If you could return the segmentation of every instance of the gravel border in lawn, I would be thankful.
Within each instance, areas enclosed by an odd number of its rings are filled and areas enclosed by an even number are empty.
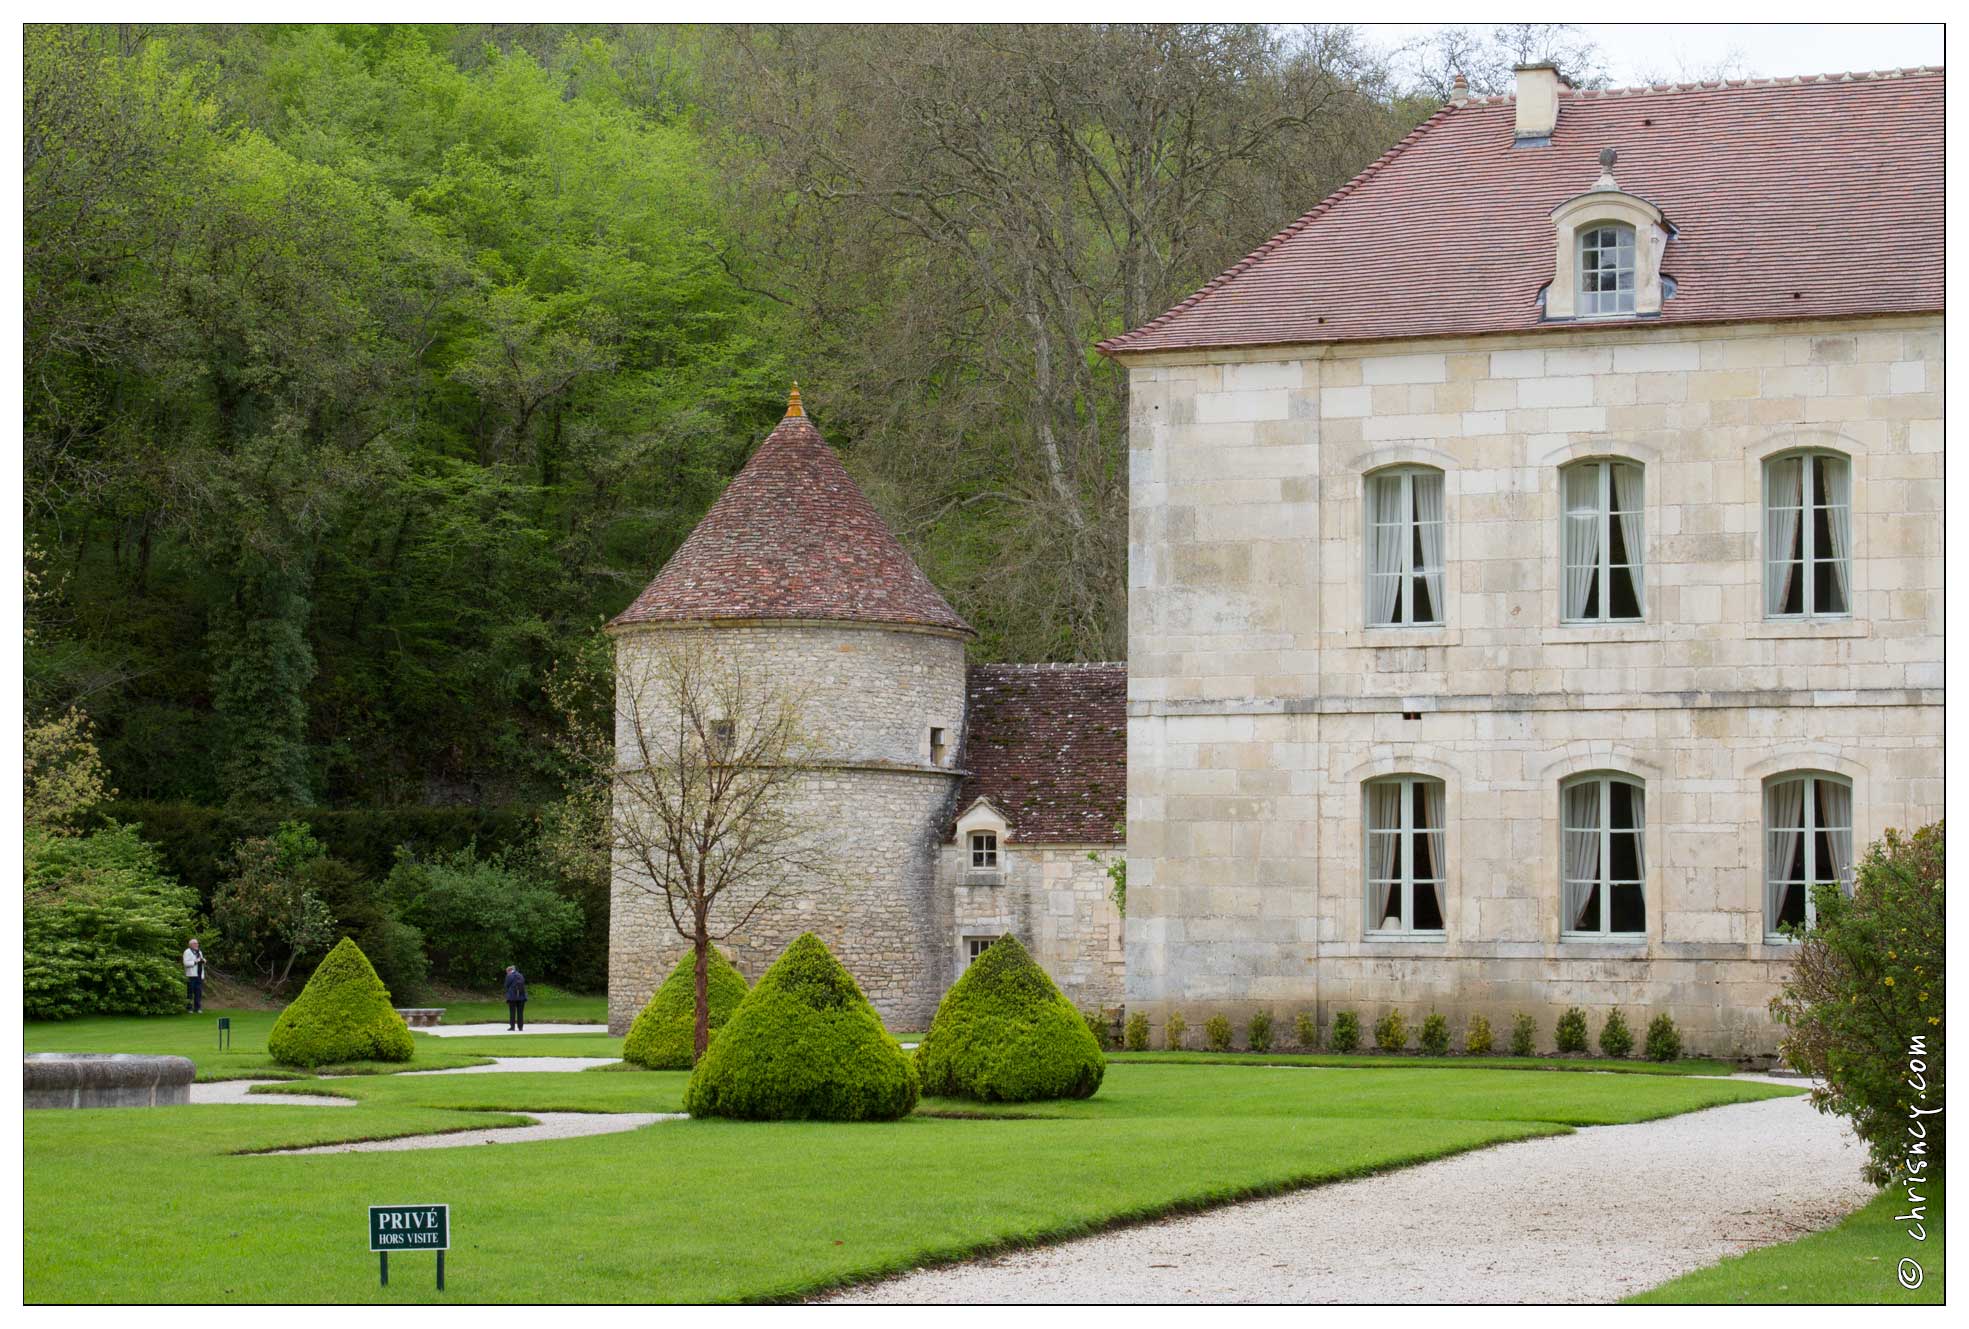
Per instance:
[[[659,1122],[688,1119],[685,1113],[614,1113],[534,1112],[516,1113],[529,1119],[529,1125],[490,1127],[271,1151],[259,1156],[307,1154],[340,1154],[362,1152],[389,1152],[518,1143],[575,1138],[624,1132]]]

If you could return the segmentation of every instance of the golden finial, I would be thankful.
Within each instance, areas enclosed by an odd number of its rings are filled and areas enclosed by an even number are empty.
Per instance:
[[[804,411],[802,405],[799,388],[796,380],[792,386],[785,418],[804,417]]]

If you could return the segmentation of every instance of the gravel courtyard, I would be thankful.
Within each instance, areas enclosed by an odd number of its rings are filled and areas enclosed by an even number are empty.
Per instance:
[[[1799,1097],[1721,1107],[1642,1124],[1581,1129],[1570,1135],[1503,1145],[1398,1171],[964,1265],[928,1270],[842,1291],[826,1300],[873,1303],[1124,1302],[1611,1302],[1732,1254],[1828,1226],[1872,1196],[1859,1174],[1865,1153],[1840,1120],[1818,1114]]]

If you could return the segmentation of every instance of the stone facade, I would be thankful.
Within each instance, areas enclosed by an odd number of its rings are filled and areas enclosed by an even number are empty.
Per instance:
[[[1788,950],[1764,939],[1761,781],[1789,769],[1829,771],[1852,780],[1855,845],[1942,815],[1942,375],[1940,318],[1905,317],[1753,325],[1627,326],[1261,350],[1123,353],[1132,374],[1127,1004],[1157,1020],[1180,1008],[1194,1026],[1210,1013],[1358,1009],[1539,1014],[1544,1039],[1564,1005],[1671,1012],[1701,1052],[1764,1054],[1775,1044],[1765,1010]],[[1851,615],[1779,621],[1762,612],[1762,474],[1767,457],[1806,447],[1851,458]],[[1619,771],[1646,783],[1646,935],[1639,943],[1560,939],[1558,783],[1593,769]],[[1593,457],[1644,466],[1646,615],[1642,622],[1579,626],[1560,622],[1560,467]],[[1448,806],[1443,940],[1376,941],[1366,938],[1361,782],[1400,772],[1441,778]],[[1364,627],[1364,476],[1399,464],[1443,473],[1445,609],[1438,627]]]
[[[714,628],[722,659],[802,692],[802,708],[821,761],[805,782],[797,804],[820,832],[820,854],[831,867],[831,878],[806,882],[726,944],[741,971],[754,981],[790,940],[811,929],[841,959],[885,1018],[900,1027],[923,1028],[950,980],[951,901],[937,886],[938,845],[961,777],[947,754],[932,762],[931,729],[959,734],[965,707],[964,642],[956,633],[848,623],[770,623]],[[684,949],[662,900],[629,864],[616,863],[611,898],[610,1029],[623,1033]],[[630,751],[629,681],[656,634],[677,629],[644,627],[617,630],[619,751]]]
[[[958,973],[968,962],[968,943],[1011,933],[1018,937],[1076,1007],[1089,1012],[1120,1008],[1125,1000],[1122,918],[1110,897],[1111,882],[1105,864],[1123,854],[1120,845],[1020,845],[1013,841],[1000,841],[998,870],[972,870],[969,851],[960,834],[958,843],[944,847],[940,867],[941,889],[951,897],[954,909],[953,962]]]

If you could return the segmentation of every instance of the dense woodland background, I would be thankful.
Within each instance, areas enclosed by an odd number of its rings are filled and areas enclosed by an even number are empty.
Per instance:
[[[389,872],[391,848],[523,847],[531,817],[565,782],[549,678],[605,707],[607,660],[594,635],[651,578],[782,412],[789,381],[927,573],[980,632],[976,659],[1119,659],[1125,652],[1125,377],[1092,347],[1178,301],[1358,171],[1438,106],[1459,70],[1481,90],[1503,86],[1513,60],[1557,55],[1576,79],[1599,78],[1598,54],[1563,27],[1447,32],[1423,49],[1385,53],[1348,28],[1239,26],[759,28],[258,26],[29,27],[24,61],[25,499],[31,576],[26,689],[30,727],[69,719],[99,752],[106,815],[141,823],[208,908],[232,846],[304,814],[370,876]]]

